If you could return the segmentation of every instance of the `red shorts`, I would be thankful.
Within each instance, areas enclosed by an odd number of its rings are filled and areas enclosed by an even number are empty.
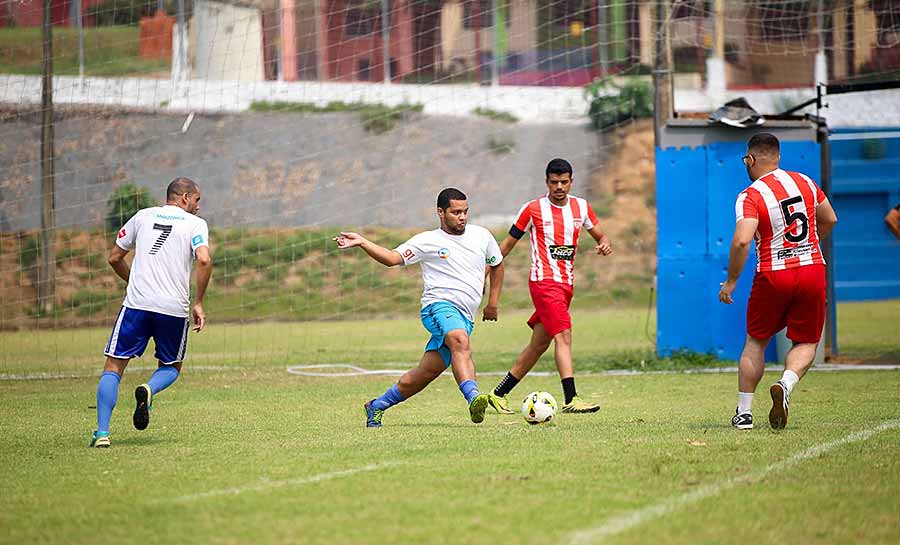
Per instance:
[[[532,329],[538,323],[542,324],[548,335],[552,337],[561,332],[572,327],[571,318],[569,308],[573,295],[573,286],[553,281],[542,281],[538,282],[529,282],[529,288],[535,311],[527,322]]]
[[[796,343],[817,343],[820,339],[825,319],[825,308],[826,286],[824,265],[808,265],[791,269],[761,272],[757,272],[754,278],[747,310],[747,330],[749,335],[757,339],[764,340],[770,338],[783,328],[787,326],[787,337]]]

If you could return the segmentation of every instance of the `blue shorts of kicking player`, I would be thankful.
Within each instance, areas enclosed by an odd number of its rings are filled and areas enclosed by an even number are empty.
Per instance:
[[[420,314],[423,325],[432,335],[426,346],[425,351],[437,351],[441,356],[447,368],[451,363],[451,352],[444,342],[445,335],[451,331],[461,329],[466,331],[467,335],[471,335],[475,324],[467,318],[458,307],[450,303],[444,302],[435,302],[422,309]]]
[[[128,359],[142,356],[152,336],[156,345],[155,356],[160,362],[167,365],[182,362],[186,352],[189,324],[189,318],[172,316],[150,311],[128,308],[123,306],[119,313],[104,352],[105,355],[121,359]]]

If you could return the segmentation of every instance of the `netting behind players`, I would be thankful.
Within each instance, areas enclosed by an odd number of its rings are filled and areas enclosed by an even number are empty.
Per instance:
[[[85,0],[78,2],[52,1],[55,121],[55,290],[50,311],[37,304],[41,244],[40,85],[41,57],[40,2],[8,2],[0,12],[0,142],[0,246],[2,367],[10,373],[94,368],[124,288],[105,262],[114,230],[127,210],[162,201],[165,184],[177,175],[197,179],[204,191],[201,213],[210,223],[216,265],[206,307],[214,324],[196,358],[209,364],[249,361],[277,363],[317,358],[299,346],[315,346],[327,330],[355,361],[379,359],[364,344],[385,318],[415,316],[420,286],[417,271],[386,270],[357,254],[338,253],[330,240],[339,228],[362,230],[387,247],[416,231],[435,226],[434,198],[439,189],[452,184],[470,194],[474,221],[502,234],[521,203],[541,193],[544,164],[553,156],[568,157],[576,168],[576,193],[590,197],[622,249],[613,266],[580,264],[582,297],[609,305],[645,305],[655,269],[652,148],[650,79],[659,24],[656,2],[618,1],[236,1],[134,2]],[[817,79],[815,55],[822,52],[830,82],[889,77],[899,64],[900,8],[890,2],[700,2],[671,2],[663,26],[670,32],[676,77],[676,99],[710,105],[740,89],[773,89],[770,104],[785,105]],[[512,307],[528,306],[523,281],[508,279],[507,299]],[[322,326],[320,321],[358,321],[356,328]],[[528,253],[520,248],[514,264],[523,276]],[[109,212],[118,200],[119,218]]]

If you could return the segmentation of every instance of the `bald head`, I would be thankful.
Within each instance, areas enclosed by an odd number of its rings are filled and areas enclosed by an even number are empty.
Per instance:
[[[167,202],[173,202],[178,200],[183,194],[192,195],[199,192],[199,187],[197,183],[190,179],[185,177],[178,177],[171,181],[167,188]]]

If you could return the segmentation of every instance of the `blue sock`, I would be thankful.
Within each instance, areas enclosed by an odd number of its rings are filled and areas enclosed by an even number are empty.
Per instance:
[[[478,386],[475,380],[467,380],[459,384],[459,388],[462,393],[466,399],[468,403],[472,404],[471,403],[479,394]]]
[[[375,399],[372,405],[375,409],[384,410],[405,400],[405,399],[400,392],[396,384],[390,388],[381,396],[379,398]]]
[[[118,374],[112,371],[104,371],[100,378],[97,391],[97,431],[108,433],[109,431],[111,415],[116,404],[118,393],[118,389],[121,378]]]
[[[175,382],[179,375],[179,371],[172,365],[165,365],[156,369],[147,383],[151,390],[152,395],[155,395],[167,388]]]

